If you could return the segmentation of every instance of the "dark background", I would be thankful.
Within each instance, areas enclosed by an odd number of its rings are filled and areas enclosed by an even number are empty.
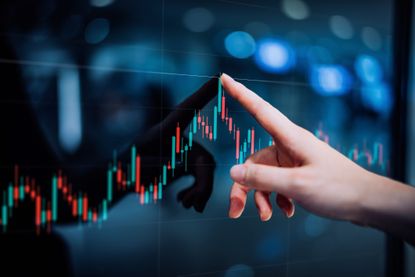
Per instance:
[[[393,1],[307,1],[295,0],[273,1],[136,1],[100,0],[63,2],[51,1],[5,1],[1,9],[1,39],[14,53],[14,57],[0,52],[0,62],[6,67],[18,67],[23,90],[41,128],[41,136],[47,141],[53,155],[65,166],[69,175],[81,176],[92,165],[107,165],[113,150],[129,144],[136,137],[217,72],[227,72],[260,94],[298,124],[313,131],[321,127],[330,137],[330,144],[346,154],[354,147],[371,149],[376,141],[384,145],[385,160],[389,159],[393,134],[390,128],[392,108],[396,100],[392,87],[393,72],[392,67]],[[217,164],[213,194],[203,214],[185,209],[175,201],[177,192],[191,183],[191,177],[181,179],[174,183],[161,204],[141,206],[134,195],[127,196],[110,211],[109,220],[101,225],[77,225],[56,227],[55,231],[65,239],[74,275],[195,276],[382,276],[385,266],[384,235],[380,232],[317,217],[299,208],[294,219],[287,220],[277,211],[270,222],[261,223],[251,200],[247,210],[239,220],[227,219],[228,198],[231,184],[228,171],[234,160],[233,143],[223,131],[218,144],[202,143],[214,156]],[[249,127],[256,123],[236,103],[230,103],[230,107],[242,126]],[[57,170],[19,159],[12,161],[2,161],[3,171],[12,177],[12,167],[15,162],[34,167],[39,167],[42,172]],[[370,167],[374,171],[388,176],[390,166],[386,161],[384,167]],[[260,51],[261,47],[269,47],[272,58]],[[24,131],[24,123],[17,128]]]

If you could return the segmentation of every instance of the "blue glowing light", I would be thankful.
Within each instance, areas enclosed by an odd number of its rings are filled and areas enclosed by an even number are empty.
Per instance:
[[[311,84],[314,90],[321,95],[326,96],[332,95],[336,96],[346,94],[350,90],[352,82],[350,74],[343,66],[337,65],[317,65],[312,67],[311,72]]]
[[[263,70],[270,73],[283,73],[288,71],[294,66],[295,62],[295,55],[293,50],[288,43],[275,39],[266,39],[258,42],[258,48],[255,55],[255,60],[258,66]]]
[[[241,31],[237,31],[235,32],[229,33],[225,39],[225,47],[229,54],[236,58],[243,59],[245,59],[249,57],[254,53],[256,48],[256,44],[255,41],[251,35],[245,32]]]
[[[361,90],[361,98],[364,106],[376,112],[387,115],[391,110],[393,102],[391,92],[389,88],[386,84],[382,83],[375,83],[373,84],[364,86]]]
[[[382,69],[377,59],[372,56],[368,55],[359,55],[356,60],[354,66],[357,74],[362,81],[363,82],[367,84],[369,83],[373,83],[381,81],[383,74]]]

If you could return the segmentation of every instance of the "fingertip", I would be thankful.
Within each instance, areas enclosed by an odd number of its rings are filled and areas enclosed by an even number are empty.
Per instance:
[[[232,198],[230,201],[230,206],[228,216],[231,218],[235,219],[240,217],[242,213],[244,208],[244,204],[243,201],[237,198]]]
[[[288,218],[290,218],[294,216],[295,212],[295,206],[293,203],[291,206],[291,209],[287,211],[286,216]]]
[[[200,203],[195,203],[194,206],[195,211],[199,213],[202,213],[204,209],[204,205],[198,204]]]
[[[255,191],[255,193],[254,197],[256,206],[259,214],[260,220],[264,222],[269,220],[272,216],[272,206],[270,202],[269,197],[270,194],[267,192],[259,191]]]
[[[283,212],[286,217],[289,218],[293,217],[293,216],[295,212],[295,206],[292,200],[283,195],[278,194],[277,197],[277,203],[280,208]]]
[[[222,84],[225,88],[229,88],[229,86],[236,82],[232,77],[225,73],[222,73],[220,76],[220,80]],[[230,92],[229,90],[228,93]]]
[[[196,212],[201,213],[204,211],[206,205],[206,201],[203,201],[205,200],[198,198],[200,197],[196,197],[196,198],[193,205]]]
[[[220,72],[220,77],[221,81],[232,80],[233,80],[229,75],[223,72],[221,74]]]
[[[260,212],[260,217],[261,221],[265,222],[270,220],[272,216],[272,212]]]

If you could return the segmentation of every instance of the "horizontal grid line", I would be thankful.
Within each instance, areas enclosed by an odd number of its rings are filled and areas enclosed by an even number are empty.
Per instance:
[[[154,75],[174,76],[183,77],[189,77],[202,78],[206,79],[219,78],[215,75],[199,74],[194,74],[179,72],[167,72],[151,70],[146,70],[132,69],[116,67],[99,66],[85,65],[80,65],[68,63],[64,63],[46,62],[31,60],[22,60],[4,59],[0,59],[0,63],[7,64],[14,64],[30,66],[43,66],[63,68],[68,68],[72,69],[75,68],[91,70],[110,71],[126,73],[136,73]],[[302,82],[279,81],[275,80],[263,79],[245,78],[233,77],[236,81],[256,82],[263,83],[276,84],[298,86],[310,86],[310,84]]]

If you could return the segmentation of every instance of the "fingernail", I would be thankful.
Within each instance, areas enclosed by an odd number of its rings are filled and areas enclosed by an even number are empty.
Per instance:
[[[286,217],[289,218],[293,217],[293,216],[295,212],[295,205],[292,203],[288,209],[286,211]]]
[[[223,82],[222,77],[224,73],[222,72],[220,72],[217,74],[218,78],[218,82],[219,82],[221,86],[223,86]]]
[[[230,204],[229,213],[229,217],[232,218],[238,218],[241,214],[243,206],[242,202],[238,199],[231,199]]]
[[[267,221],[271,218],[272,214],[271,212],[262,212],[260,215],[261,222],[262,221]]]
[[[284,196],[278,195],[277,199],[277,203],[278,205],[281,209],[284,214],[287,218],[291,218],[294,214],[295,210],[295,206],[293,202],[289,199]]]
[[[242,184],[244,180],[246,170],[244,165],[236,165],[231,168],[230,173],[231,177],[234,181]]]
[[[284,213],[287,218],[291,218],[294,214],[294,205],[290,204],[292,205],[288,205],[283,208]]]
[[[234,79],[227,74],[226,73],[222,73],[221,76],[221,78],[224,78],[229,80],[230,81],[234,81]]]

